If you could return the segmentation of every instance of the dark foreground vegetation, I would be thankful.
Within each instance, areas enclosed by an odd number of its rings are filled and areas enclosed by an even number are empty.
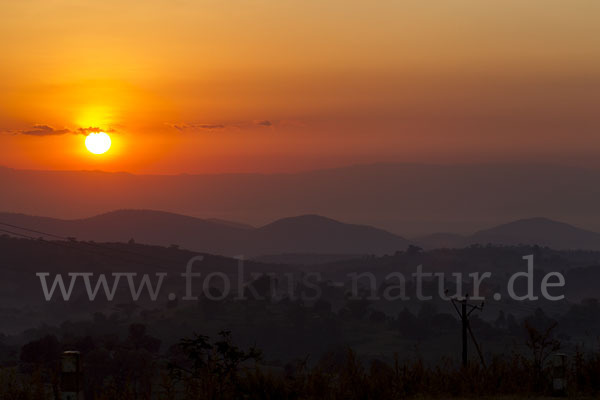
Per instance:
[[[89,301],[82,292],[74,292],[72,301],[43,301],[35,271],[71,272],[87,268],[99,272],[128,271],[143,273],[165,271],[177,278],[194,253],[173,246],[168,248],[127,243],[100,244],[77,242],[50,242],[0,237],[3,277],[0,287],[0,321],[0,400],[42,400],[58,398],[61,381],[59,362],[62,351],[75,350],[82,353],[85,400],[266,399],[351,399],[454,398],[490,396],[526,397],[554,395],[553,385],[555,353],[567,354],[566,395],[596,398],[600,395],[600,307],[596,288],[600,272],[600,252],[560,251],[534,246],[497,247],[477,245],[462,249],[422,250],[413,246],[384,257],[367,256],[341,260],[324,260],[322,264],[296,265],[247,262],[250,272],[319,272],[323,273],[322,296],[314,302],[291,297],[271,298],[267,279],[258,279],[251,284],[259,295],[240,302],[231,297],[217,302],[202,296],[195,302],[178,301],[181,296],[181,281],[165,282],[164,296],[155,302],[132,302],[122,290],[114,301]],[[370,289],[361,287],[358,299],[348,295],[345,288],[330,287],[326,281],[343,281],[349,272],[371,271],[380,277],[397,270],[408,276],[418,264],[433,272],[493,271],[495,277],[483,287],[485,295],[502,291],[508,275],[524,269],[522,256],[534,253],[536,262],[536,288],[545,271],[562,271],[566,278],[565,301],[555,302],[490,301],[470,318],[470,325],[481,350],[481,358],[470,340],[469,367],[463,368],[459,363],[461,348],[461,324],[449,302],[435,299],[431,301],[372,300]],[[235,278],[237,260],[207,255],[204,271],[224,271]],[[438,282],[425,282],[424,292],[434,294],[439,289]],[[175,301],[165,298],[172,291],[179,295]],[[387,288],[379,281],[377,295]],[[411,281],[406,290],[414,292]],[[161,259],[161,265],[149,264]]]
[[[508,396],[563,395],[597,397],[600,393],[600,353],[577,353],[569,361],[566,371],[567,389],[565,393],[553,393],[552,380],[556,373],[551,362],[561,343],[553,337],[554,325],[542,332],[526,324],[526,353],[496,355],[485,365],[473,358],[465,369],[448,358],[435,365],[427,365],[421,360],[403,361],[395,354],[391,363],[374,360],[366,363],[350,349],[326,354],[310,367],[308,358],[277,367],[265,365],[260,351],[255,348],[242,349],[236,345],[230,332],[222,331],[215,340],[201,334],[183,339],[163,354],[159,353],[160,341],[146,334],[145,325],[132,324],[125,340],[111,335],[94,340],[90,337],[58,339],[50,335],[29,343],[21,348],[19,364],[3,368],[0,374],[0,398],[4,400],[35,400],[58,399],[60,384],[59,361],[62,350],[77,349],[82,352],[84,363],[84,387],[86,399],[105,400],[160,399],[167,400],[212,399],[383,399]]]

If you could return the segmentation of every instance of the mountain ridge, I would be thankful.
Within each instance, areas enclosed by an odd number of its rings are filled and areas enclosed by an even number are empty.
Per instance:
[[[0,169],[0,185],[4,188],[0,200],[0,209],[30,214],[72,219],[85,217],[117,209],[141,209],[166,210],[185,215],[203,215],[260,226],[284,216],[315,213],[343,221],[350,221],[378,227],[397,234],[414,236],[443,231],[469,234],[484,227],[534,215],[542,215],[557,220],[566,221],[600,232],[600,216],[597,212],[597,205],[600,201],[600,170],[548,164],[485,164],[437,165],[423,164],[377,163],[291,173],[257,174],[212,174],[146,175],[123,172],[44,171],[9,169]]]
[[[449,248],[464,247],[472,244],[517,245],[538,245],[544,247],[548,247],[559,250],[600,250],[600,233],[580,228],[567,223],[554,220],[544,217],[534,217],[519,219],[477,231],[470,235],[458,235],[450,233],[436,233],[413,239],[417,244],[429,249],[443,247]]]
[[[32,237],[46,232],[50,238],[60,237],[64,238],[73,237],[79,240],[89,240],[105,242],[126,242],[132,239],[141,243],[168,246],[174,244],[196,251],[229,256],[242,255],[251,257],[269,254],[290,253],[345,254],[386,254],[405,249],[410,241],[383,230],[369,226],[343,223],[330,218],[314,215],[304,215],[280,219],[261,227],[255,228],[229,221],[218,221],[187,216],[169,212],[150,210],[132,210],[122,209],[82,219],[67,220],[14,213],[0,213],[0,223],[10,224],[14,226],[17,234],[25,232]]]
[[[14,225],[15,229],[4,225],[5,230],[16,229],[18,233],[35,238],[48,232],[50,238],[72,238],[105,242],[126,242],[133,239],[142,243],[167,246],[175,244],[191,250],[229,256],[243,254],[249,257],[282,254],[389,254],[403,250],[410,244],[417,244],[425,249],[444,248],[462,248],[473,244],[516,245],[538,245],[560,250],[600,250],[600,233],[544,217],[523,218],[476,231],[468,236],[454,233],[435,233],[410,239],[373,226],[347,223],[316,214],[306,214],[282,218],[258,227],[232,221],[212,218],[201,218],[157,210],[120,209],[84,218],[69,220],[16,213],[0,212],[0,223]]]

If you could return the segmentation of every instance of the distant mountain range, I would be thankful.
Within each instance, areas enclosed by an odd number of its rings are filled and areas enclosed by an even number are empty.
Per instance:
[[[147,210],[119,210],[83,219],[67,220],[10,213],[0,213],[0,233],[10,233],[34,238],[41,237],[49,239],[72,238],[102,242],[127,242],[132,239],[138,243],[166,246],[175,245],[195,251],[230,256],[242,255],[249,257],[272,255],[294,255],[291,259],[309,258],[319,259],[318,255],[328,255],[343,259],[343,255],[388,254],[404,250],[412,243],[427,249],[442,248],[461,248],[473,244],[518,245],[522,244],[546,246],[556,249],[577,249],[600,250],[600,234],[544,218],[523,219],[476,232],[469,236],[449,233],[437,233],[409,240],[381,229],[369,226],[344,223],[317,215],[306,215],[281,219],[261,227],[257,227],[219,219],[201,219],[167,212]]]
[[[67,219],[82,218],[121,209],[140,209],[163,210],[202,218],[212,217],[262,226],[283,216],[314,214],[327,216],[340,221],[349,221],[381,228],[403,236],[416,236],[436,232],[452,232],[467,235],[480,229],[531,216],[543,216],[560,221],[567,221],[591,230],[600,231],[600,215],[597,211],[600,200],[600,170],[544,164],[419,165],[415,164],[372,164],[302,172],[265,174],[143,175],[94,171],[27,171],[0,167],[0,210]]]
[[[103,214],[89,218],[74,220],[66,220],[7,213],[0,213],[0,223],[0,229],[35,237],[73,237],[79,240],[92,240],[102,242],[126,242],[132,239],[137,242],[167,246],[174,245],[201,252],[232,256],[241,255],[252,257],[260,255],[297,253],[304,254],[389,254],[399,250],[404,250],[409,244],[408,240],[388,232],[368,226],[342,223],[331,219],[315,215],[307,215],[282,219],[258,228],[233,222],[213,219],[200,219],[166,212],[146,210],[121,210]]]
[[[448,248],[459,248],[474,244],[516,245],[520,244],[546,246],[557,250],[568,249],[600,250],[600,234],[592,231],[581,229],[565,223],[555,221],[545,218],[531,218],[519,220],[476,232],[470,236],[465,236],[449,233],[438,233],[425,236],[415,239],[416,243],[427,249],[447,247]]]

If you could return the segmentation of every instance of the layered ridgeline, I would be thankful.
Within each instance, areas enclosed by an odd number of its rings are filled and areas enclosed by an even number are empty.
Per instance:
[[[305,255],[328,255],[332,256],[373,254],[377,255],[392,254],[406,249],[411,244],[420,246],[426,249],[447,248],[461,248],[476,244],[485,245],[489,244],[513,246],[522,245],[537,245],[558,250],[580,249],[585,250],[600,250],[600,234],[563,223],[544,218],[532,218],[519,220],[478,231],[470,235],[461,235],[453,233],[436,233],[409,239],[371,226],[345,223],[317,215],[305,215],[280,219],[260,227],[218,219],[203,219],[167,212],[148,210],[119,210],[87,218],[69,220],[0,212],[0,233],[22,235],[26,237],[53,239],[74,238],[78,240],[125,243],[131,240],[138,243],[165,246],[175,245],[190,250],[220,255],[253,257],[269,255],[292,255],[292,259],[279,257],[269,260],[313,263]],[[317,257],[316,262],[323,262],[325,258]]]
[[[339,220],[375,226],[406,237],[423,235],[435,232],[452,232],[466,235],[480,229],[523,218],[542,216],[600,232],[600,214],[596,211],[600,200],[600,170],[550,165],[518,164],[448,165],[376,164],[286,174],[282,173],[266,174],[144,175],[91,171],[29,171],[0,168],[0,184],[3,189],[0,198],[0,210],[70,219],[87,217],[121,209],[140,209],[165,210],[179,214],[219,218],[261,226],[284,216],[316,214]]]
[[[362,225],[347,224],[316,215],[307,215],[282,219],[261,227],[256,227],[223,220],[203,219],[159,211],[143,210],[119,210],[84,219],[66,220],[9,213],[0,213],[0,223],[0,227],[15,233],[36,237],[53,238],[49,234],[64,238],[72,238],[102,242],[127,242],[132,239],[136,242],[166,246],[175,245],[195,251],[232,256],[241,255],[248,257],[269,254],[296,253],[311,254],[389,254],[406,249],[409,243],[406,239],[380,229]]]
[[[600,234],[595,232],[575,227],[566,223],[555,221],[545,218],[529,218],[515,221],[479,231],[467,236],[450,233],[437,233],[417,238],[413,240],[423,247],[428,249],[439,248],[460,248],[475,244],[487,244],[513,246],[518,245],[536,245],[560,250],[573,249],[600,250]]]

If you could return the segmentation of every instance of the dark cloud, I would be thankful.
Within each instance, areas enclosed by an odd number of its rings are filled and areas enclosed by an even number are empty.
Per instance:
[[[98,127],[77,128],[73,130],[68,128],[58,129],[46,124],[37,124],[28,129],[12,130],[6,130],[4,131],[0,130],[1,133],[16,135],[22,135],[42,137],[45,136],[55,136],[69,134],[74,134],[87,135],[90,133],[107,132],[115,132],[115,129],[105,129]]]
[[[180,131],[189,130],[209,130],[224,129],[226,126],[222,124],[187,124],[183,123],[185,124],[169,124],[171,127]]]
[[[220,124],[196,123],[168,123],[167,125],[179,131],[194,130],[200,131],[201,130],[209,130],[207,131],[230,128],[235,129],[247,129],[253,126],[268,127],[274,126],[272,122],[268,120],[258,120],[256,121],[249,121],[236,123],[228,125]]]
[[[68,129],[54,129],[53,127],[46,125],[34,125],[31,129],[25,130],[20,130],[16,132],[19,134],[33,136],[42,136],[61,135],[73,132]]]
[[[82,134],[83,135],[87,135],[91,133],[100,133],[98,132],[112,133],[116,131],[113,129],[105,129],[97,127],[89,127],[87,128],[78,128],[76,133]]]

